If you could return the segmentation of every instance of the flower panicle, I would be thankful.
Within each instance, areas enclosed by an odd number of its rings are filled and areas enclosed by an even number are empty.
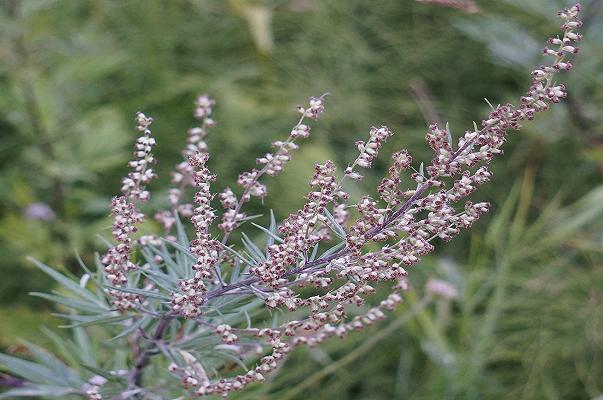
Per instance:
[[[225,211],[223,215],[222,222],[219,227],[224,233],[226,240],[232,231],[240,226],[241,221],[246,216],[241,210],[242,206],[253,197],[264,198],[267,194],[267,187],[258,180],[264,175],[275,176],[282,172],[287,162],[291,161],[291,153],[300,147],[294,142],[299,138],[305,139],[309,137],[311,128],[305,123],[306,119],[318,120],[324,111],[326,93],[319,97],[311,97],[308,106],[298,106],[297,110],[301,116],[298,122],[292,129],[287,139],[272,142],[273,152],[267,153],[262,157],[257,158],[256,162],[260,167],[241,173],[236,182],[242,189],[241,197],[237,198],[231,188],[226,188],[220,197]]]
[[[118,310],[123,311],[138,307],[146,302],[140,295],[121,291],[120,288],[129,287],[128,277],[129,273],[137,268],[136,264],[132,261],[131,254],[135,245],[133,236],[138,230],[136,225],[144,221],[145,216],[138,208],[138,204],[148,202],[151,193],[146,189],[146,185],[157,176],[151,167],[156,162],[152,149],[156,143],[149,128],[153,119],[138,111],[136,115],[136,130],[141,133],[134,146],[134,159],[127,164],[133,169],[122,179],[121,195],[113,198],[111,204],[111,209],[114,220],[111,233],[116,244],[107,251],[102,260],[105,267],[105,277],[114,288],[105,289],[112,299],[113,306]]]
[[[215,275],[215,267],[218,262],[217,255],[218,248],[215,240],[211,238],[210,229],[212,223],[216,216],[215,211],[210,204],[214,196],[211,191],[211,182],[215,181],[216,177],[206,166],[209,157],[208,153],[197,152],[189,156],[188,162],[192,169],[191,174],[191,185],[197,189],[193,201],[195,205],[191,218],[195,231],[196,238],[191,241],[189,251],[197,257],[192,267],[194,274],[191,278],[178,280],[179,292],[172,294],[172,310],[186,318],[194,318],[200,315],[200,306],[205,302],[207,289],[205,281],[213,279]]]
[[[215,106],[215,100],[205,93],[195,98],[193,116],[200,121],[200,125],[189,129],[187,133],[187,142],[182,152],[183,160],[175,166],[174,170],[171,174],[171,182],[173,186],[168,192],[168,201],[170,209],[157,212],[154,217],[163,227],[165,233],[170,232],[176,221],[176,211],[181,217],[190,218],[193,213],[193,205],[187,202],[181,203],[182,198],[187,188],[192,185],[193,168],[188,159],[198,153],[208,153],[208,146],[205,139],[208,134],[210,129],[216,126],[216,121],[212,118],[213,110]]]
[[[329,336],[345,337],[347,333],[385,317],[382,310],[392,309],[403,300],[399,292],[408,289],[406,268],[415,264],[434,249],[432,242],[436,237],[447,241],[476,222],[490,207],[489,203],[467,201],[459,207],[455,204],[471,195],[479,185],[487,183],[493,176],[487,165],[502,150],[508,129],[519,130],[524,121],[533,119],[536,113],[546,110],[565,96],[564,86],[554,84],[554,74],[571,68],[567,56],[578,52],[573,43],[582,37],[573,30],[580,25],[577,16],[580,6],[562,11],[564,38],[549,41],[561,47],[553,53],[545,52],[555,58],[550,65],[541,67],[532,73],[533,84],[517,106],[506,104],[495,108],[481,123],[481,127],[466,132],[455,145],[449,128],[443,129],[434,124],[429,127],[426,139],[435,156],[425,170],[412,168],[412,158],[406,149],[393,153],[391,166],[377,189],[385,206],[368,195],[353,205],[337,204],[337,199],[348,199],[335,177],[334,163],[330,162],[316,166],[315,173],[310,182],[312,189],[304,206],[285,220],[278,229],[283,241],[269,247],[266,261],[250,269],[255,276],[249,280],[249,284],[263,284],[265,289],[258,294],[269,308],[284,307],[291,311],[307,308],[309,316],[301,321],[292,321],[278,328],[247,332],[257,335],[268,334],[274,352],[261,359],[255,369],[231,379],[223,379],[215,383],[207,382],[198,390],[198,394],[223,394],[264,378],[264,374],[273,370],[282,350],[301,345],[315,346]],[[312,247],[319,242],[321,226],[332,225],[325,212],[331,206],[335,209],[353,208],[360,215],[347,231],[344,249],[323,259],[308,261],[308,255]],[[368,141],[357,143],[360,155],[344,172],[344,176],[359,181],[363,176],[354,167],[369,168],[384,141],[392,134],[388,128],[372,128]],[[366,297],[375,291],[369,283],[386,280],[395,282],[391,295],[378,306],[346,323],[346,306],[364,306]],[[454,288],[441,282],[431,282],[429,292],[454,299],[456,295]],[[324,294],[303,298],[293,288],[307,285],[329,290]],[[228,343],[233,343],[232,327],[221,327],[219,334]],[[416,189],[401,190],[405,172],[417,185]],[[369,242],[384,242],[380,249],[367,251],[364,246]],[[227,206],[235,201],[228,190],[221,199]],[[333,288],[334,278],[348,282]],[[283,334],[293,338],[287,342],[283,341]],[[263,162],[269,161],[271,157],[264,157]]]
[[[134,159],[127,164],[133,169],[122,180],[121,193],[132,201],[147,202],[150,197],[150,193],[145,187],[151,180],[158,177],[151,166],[157,162],[152,152],[152,148],[156,145],[156,141],[151,135],[152,131],[148,128],[154,120],[141,112],[136,113],[136,129],[143,133],[138,138],[134,146]]]
[[[378,185],[376,196],[364,195],[352,202],[343,180],[360,181],[363,177],[361,170],[371,168],[381,149],[393,133],[385,126],[370,128],[368,140],[357,142],[358,157],[341,172],[331,160],[315,165],[304,204],[278,225],[272,221],[265,253],[244,235],[245,250],[237,251],[228,245],[229,236],[247,218],[242,206],[253,197],[263,197],[268,193],[260,177],[279,175],[297,148],[296,139],[309,137],[310,129],[305,120],[317,120],[324,111],[324,97],[311,98],[308,106],[298,108],[300,118],[286,140],[272,143],[274,150],[257,159],[258,167],[238,176],[240,195],[230,186],[216,196],[211,190],[216,177],[207,167],[209,157],[201,130],[191,134],[185,152],[186,165],[177,170],[176,183],[186,182],[197,190],[187,211],[196,235],[188,249],[194,261],[188,275],[175,279],[169,310],[158,326],[177,318],[189,319],[188,324],[201,324],[208,335],[214,335],[218,345],[241,358],[256,359],[257,363],[238,375],[216,378],[217,372],[208,373],[194,354],[182,353],[168,370],[181,379],[186,390],[195,395],[226,395],[254,382],[262,382],[296,346],[317,346],[330,337],[344,338],[350,333],[376,323],[403,301],[403,292],[409,289],[408,270],[433,250],[435,242],[450,240],[477,222],[491,208],[488,203],[468,199],[474,192],[493,177],[488,165],[496,156],[502,154],[508,131],[521,129],[522,124],[566,97],[565,86],[556,82],[557,74],[572,69],[571,58],[580,51],[576,44],[582,37],[576,30],[582,25],[578,17],[580,5],[560,11],[562,37],[549,38],[544,54],[551,62],[534,69],[530,87],[517,104],[498,105],[482,120],[455,140],[450,128],[431,124],[424,137],[433,154],[429,162],[415,169],[412,155],[405,149],[394,152],[387,172]],[[130,258],[134,245],[132,236],[143,216],[136,207],[137,202],[148,199],[145,186],[153,173],[146,172],[152,162],[149,119],[143,115],[136,118],[144,139],[137,143],[135,156],[144,163],[131,163],[134,170],[124,183],[123,195],[113,200],[113,233],[116,244],[106,255],[106,276],[116,289],[110,291],[120,310],[139,306],[145,299],[116,290],[129,285],[129,273],[137,268]],[[218,309],[225,296],[260,299],[268,310],[283,308],[290,318],[269,328],[253,326],[258,321],[245,312],[247,324],[229,322],[229,315],[222,315]],[[202,120],[202,130],[212,126],[213,99],[201,95],[196,102],[195,117]],[[431,280],[427,286],[428,297],[437,296],[452,302],[458,295],[456,288],[442,281]],[[212,235],[212,226],[220,214],[212,206],[214,201],[224,208],[218,228],[224,233],[220,241]],[[372,301],[377,292],[376,283],[391,282],[391,291],[377,303]],[[319,245],[339,238],[338,245],[319,253]],[[217,311],[219,318],[207,314],[206,310]],[[230,269],[229,264],[233,259],[237,269]]]

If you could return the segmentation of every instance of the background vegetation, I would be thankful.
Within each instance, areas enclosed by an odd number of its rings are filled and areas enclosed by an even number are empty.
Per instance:
[[[154,116],[161,181],[155,185],[152,207],[165,205],[165,189],[191,120],[193,96],[204,91],[215,97],[218,126],[211,131],[212,169],[221,177],[220,184],[231,182],[268,148],[270,141],[284,136],[296,118],[294,107],[310,96],[330,92],[326,115],[284,173],[270,184],[272,195],[265,203],[282,217],[301,203],[313,163],[329,158],[344,166],[355,154],[354,141],[365,136],[371,125],[386,124],[397,133],[381,160],[400,147],[408,147],[417,159],[429,160],[424,138],[427,121],[447,121],[458,136],[488,113],[484,96],[493,103],[514,102],[530,83],[529,70],[538,64],[543,39],[559,30],[555,11],[568,3],[555,0],[477,0],[480,12],[472,13],[406,0],[268,0],[264,1],[140,0],[119,1],[3,0],[0,18],[0,265],[0,347],[23,355],[17,336],[44,343],[40,325],[57,326],[47,302],[28,296],[28,292],[50,290],[52,282],[24,259],[28,254],[58,268],[77,271],[76,253],[87,261],[102,244],[95,235],[109,236],[108,204],[123,175],[134,135],[133,116],[137,109]],[[331,341],[324,348],[295,352],[274,382],[241,395],[261,399],[421,399],[464,398],[591,399],[603,396],[603,183],[603,30],[601,0],[586,0],[583,50],[566,82],[571,98],[511,137],[505,157],[494,164],[495,181],[481,189],[476,198],[493,202],[491,216],[411,271],[415,292],[396,317],[344,341]],[[460,291],[458,300],[430,299],[428,307],[412,309],[424,297],[423,285],[428,277],[444,278]],[[383,160],[364,184],[371,191],[386,166]]]

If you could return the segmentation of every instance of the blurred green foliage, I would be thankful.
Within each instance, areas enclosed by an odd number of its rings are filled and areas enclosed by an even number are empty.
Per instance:
[[[424,141],[426,119],[449,121],[453,134],[459,135],[488,112],[484,97],[496,104],[516,100],[529,84],[529,70],[540,62],[538,55],[545,37],[559,30],[553,14],[566,2],[547,0],[498,0],[477,2],[482,10],[476,15],[408,0],[393,1],[333,0],[178,0],[82,1],[54,0],[3,0],[0,18],[0,192],[0,296],[2,323],[0,345],[16,344],[16,335],[38,339],[31,321],[50,311],[47,304],[26,295],[30,291],[46,291],[52,283],[24,260],[28,254],[56,267],[77,270],[76,251],[88,260],[100,243],[94,235],[108,236],[108,202],[119,187],[134,136],[133,115],[138,109],[153,116],[161,180],[155,187],[151,209],[163,206],[170,170],[179,159],[195,95],[204,91],[215,97],[218,126],[210,132],[211,167],[225,186],[269,148],[270,141],[285,136],[296,118],[294,107],[310,96],[328,92],[327,113],[284,173],[269,184],[273,195],[264,203],[282,217],[301,204],[313,163],[329,158],[344,166],[355,154],[354,141],[363,138],[371,125],[387,124],[396,134],[364,185],[370,192],[385,168],[388,154],[407,146],[416,160],[430,160]],[[454,283],[462,294],[446,312],[436,304],[370,346],[361,345],[397,319],[343,342],[332,342],[323,349],[295,352],[274,384],[260,388],[255,398],[277,399],[496,398],[595,398],[603,393],[602,281],[601,170],[603,163],[603,26],[599,0],[584,1],[586,20],[583,50],[566,82],[571,97],[510,139],[504,158],[494,164],[495,182],[482,188],[477,198],[493,202],[493,214],[411,272],[418,293],[427,276],[438,275]],[[54,215],[46,220],[27,218],[28,205],[46,203]]]

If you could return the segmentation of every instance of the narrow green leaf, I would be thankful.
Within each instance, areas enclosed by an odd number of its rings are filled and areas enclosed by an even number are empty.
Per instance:
[[[52,294],[36,292],[30,292],[29,295],[36,297],[43,298],[52,302],[64,305],[70,308],[83,311],[95,313],[103,313],[109,310],[107,307],[101,307],[96,303],[80,300],[75,299],[70,297],[64,296],[57,294]]]
[[[242,217],[239,221],[243,222],[248,221],[259,218],[263,216],[263,214],[259,214],[255,215]]]
[[[270,220],[269,231],[270,231],[272,235],[267,236],[267,248],[273,244],[274,240],[273,236],[274,236],[278,237],[277,232],[277,225],[275,216],[273,211],[271,208],[270,213]]]
[[[341,242],[333,246],[321,254],[321,258],[327,257],[333,254],[337,251],[341,249],[346,244],[343,242]]]
[[[346,237],[346,233],[344,228],[335,220],[334,216],[330,213],[328,209],[325,208],[324,211],[325,215],[329,221],[331,223],[326,225],[341,239],[343,239]]]
[[[75,282],[69,279],[64,275],[31,257],[27,259],[34,263],[37,267],[50,276],[61,285],[75,294],[79,295],[81,297],[89,300],[100,305],[104,304],[95,296],[90,292],[79,285],[79,282]]]
[[[185,231],[184,226],[181,221],[178,213],[175,213],[176,224],[176,228],[178,240],[180,245],[184,247],[187,247],[190,242],[187,236]]]
[[[247,325],[247,329],[250,329],[252,325],[251,319],[247,310],[244,310],[244,313]]]
[[[237,257],[235,260],[235,266],[233,271],[232,272],[230,282],[231,283],[237,282],[238,279],[241,271],[241,263],[239,259]]]
[[[100,368],[84,364],[82,364],[81,367],[93,373],[93,374],[101,376],[109,381],[123,383],[123,381],[128,378],[123,376],[118,375],[114,375],[109,373],[105,370]],[[122,369],[125,367],[125,363],[117,365],[112,369]]]
[[[141,273],[165,290],[169,292],[175,290],[177,283],[176,281],[167,275],[161,272],[149,270],[141,270]]]
[[[279,326],[279,311],[277,308],[272,314],[272,320],[271,324],[273,328],[275,328]]]
[[[15,357],[0,353],[0,364],[4,364],[10,372],[34,383],[49,384],[55,383],[59,378],[53,370],[33,362],[28,361]]]
[[[68,386],[75,385],[82,385],[84,382],[76,373],[60,360],[46,350],[34,344],[24,340],[22,340],[23,343],[28,349],[39,363],[44,365],[54,372],[60,373],[61,382]]]
[[[269,247],[275,240],[279,242],[281,244],[284,240],[269,230],[255,223],[251,222],[251,224],[264,232],[268,235],[267,243],[267,247]]]
[[[223,351],[215,351],[220,349],[218,346],[221,346],[221,344],[217,346],[216,346],[213,351],[209,354],[212,358],[213,357],[233,362],[240,366],[243,370],[248,370],[248,368],[242,360],[233,353],[232,353],[228,351],[221,350]]]
[[[142,289],[134,288],[120,287],[116,287],[108,285],[103,285],[107,288],[123,292],[128,293],[136,294],[151,298],[155,298],[163,300],[171,301],[171,297],[157,292]]]
[[[31,385],[29,384],[23,387],[12,389],[6,392],[0,393],[0,399],[12,399],[20,397],[40,397],[40,396],[48,398],[64,398],[65,395],[81,393],[78,389],[48,385]]]
[[[504,203],[497,213],[488,227],[485,238],[486,243],[494,247],[504,245],[506,242],[505,235],[515,207],[516,206],[521,182],[518,179],[509,192]]]
[[[129,326],[120,333],[117,335],[111,338],[110,341],[114,341],[125,336],[126,336],[135,331],[139,328],[148,323],[150,318],[146,316],[137,319]]]
[[[90,269],[86,266],[81,257],[77,251],[75,251],[76,258],[78,262],[78,263],[83,270],[91,276],[92,276],[96,275],[92,273]]]
[[[476,133],[480,131],[478,127],[476,122],[474,121],[472,121],[474,129],[474,133],[475,131]]]
[[[266,260],[266,256],[264,254],[249,238],[245,233],[242,233],[242,241],[245,247],[248,252],[258,263],[262,263]]]
[[[313,248],[311,255],[309,259],[309,261],[314,261],[318,252],[319,246],[320,243],[316,243]]]
[[[225,245],[222,245],[220,242],[220,244],[226,251],[230,252],[236,256],[247,265],[254,266],[258,264],[246,258],[238,252],[233,249],[232,248]]]
[[[184,278],[188,277],[187,272],[185,269],[185,265],[177,262],[173,259],[166,246],[164,242],[162,245],[162,250],[160,251],[154,248],[152,250],[158,255],[162,257],[164,263],[169,274],[174,275],[178,279]]]
[[[180,252],[176,252],[175,259],[178,271],[181,277],[185,277],[189,272],[190,268],[187,268],[187,257],[191,258],[193,262],[198,258],[194,254],[190,253],[189,247],[190,243],[185,231],[184,226],[181,221],[178,213],[176,213],[176,221],[178,241]]]
[[[58,327],[63,328],[69,328],[82,327],[103,324],[110,324],[119,322],[127,319],[132,317],[132,315],[115,315],[99,317],[88,318],[84,319],[73,316],[67,314],[63,314],[53,313],[52,315],[69,319],[76,320],[76,323],[68,325],[62,325]]]
[[[144,271],[153,271],[151,272],[161,274],[170,279],[171,281],[176,282],[182,278],[181,270],[183,270],[184,266],[177,266],[166,246],[162,241],[161,249],[151,247],[143,248],[141,251],[150,268],[142,269]],[[161,259],[161,261],[155,260],[158,255]]]
[[[77,346],[79,350],[78,356],[83,364],[89,365],[97,367],[97,363],[94,350],[91,343],[90,339],[85,329],[79,327],[74,330],[74,339]]]
[[[197,260],[197,256],[191,252],[190,251],[188,247],[184,246],[179,243],[163,238],[160,238],[165,242],[168,243],[187,256],[192,260],[196,261]]]
[[[77,353],[72,342],[58,335],[46,327],[42,327],[41,330],[44,335],[50,339],[53,344],[55,349],[58,353],[69,365],[73,366],[77,366],[80,362],[73,356]]]
[[[102,236],[97,234],[96,237],[104,244],[105,244],[108,249],[112,248],[114,245],[108,240]]]

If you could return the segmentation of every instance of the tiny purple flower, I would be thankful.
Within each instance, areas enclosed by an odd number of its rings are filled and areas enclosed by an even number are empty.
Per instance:
[[[25,208],[23,212],[26,218],[34,220],[41,220],[47,222],[54,220],[56,216],[53,210],[45,203],[39,202],[29,204],[26,208]]]

